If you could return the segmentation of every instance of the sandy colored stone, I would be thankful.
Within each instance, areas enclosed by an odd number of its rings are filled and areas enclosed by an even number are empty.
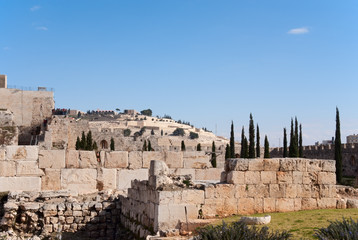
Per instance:
[[[0,148],[0,161],[1,161],[6,159],[6,152],[5,148]]]
[[[175,228],[180,221],[185,221],[187,216],[188,219],[197,219],[198,213],[198,207],[194,205],[177,205],[172,204],[168,205],[160,205],[156,206],[156,212],[158,213],[157,217],[158,225],[159,229],[164,230],[175,229]],[[185,213],[185,208],[187,209],[186,214]]]
[[[336,161],[334,160],[322,160],[322,171],[329,172],[336,172]]]
[[[319,209],[329,209],[336,208],[336,198],[318,198],[317,201],[317,205]]]
[[[291,170],[290,172],[284,172],[280,171],[278,172],[277,173],[277,179],[278,183],[281,183],[292,184],[293,178]]]
[[[310,210],[317,209],[317,200],[312,198],[302,198],[302,210]]]
[[[296,170],[296,159],[286,158],[282,158],[284,159],[280,159],[280,171],[285,172],[289,171],[293,171]]]
[[[38,153],[39,147],[37,146],[7,146],[6,149],[6,158],[9,160],[37,160],[38,158]]]
[[[246,187],[247,191],[247,195],[248,197],[252,197],[256,198],[258,197],[260,198],[269,197],[269,185],[265,184],[247,184]]]
[[[244,159],[240,158],[242,159],[230,159],[225,162],[226,167],[224,168],[228,171],[247,171],[249,167],[249,161],[248,159]]]
[[[15,161],[0,161],[0,177],[14,177],[16,174],[16,166]]]
[[[41,178],[39,177],[0,177],[0,187],[1,191],[41,191]]]
[[[98,177],[101,181],[103,184],[103,190],[110,189],[116,189],[117,185],[117,170],[115,169],[111,169],[101,168],[101,178]]]
[[[289,184],[287,185],[286,186],[285,197],[288,198],[296,198],[297,196],[297,191],[298,191],[297,189],[299,185],[295,184]]]
[[[128,155],[128,168],[131,169],[138,169],[142,168],[143,162],[143,152],[141,151],[130,151]]]
[[[244,215],[248,214],[252,214],[256,211],[254,211],[254,206],[255,202],[254,198],[242,198],[238,199],[238,214],[242,214]]]
[[[27,160],[23,161],[16,161],[16,176],[42,176],[44,175],[44,171],[38,168],[38,162],[36,161],[32,161]]]
[[[280,165],[280,159],[263,159],[264,165],[264,171],[279,171]]]
[[[298,158],[300,159],[296,159],[296,170],[300,172],[306,172],[307,170],[307,159],[306,159]]]
[[[295,184],[302,184],[303,182],[303,173],[299,171],[293,171],[292,174],[292,183]]]
[[[182,152],[178,152],[169,151],[165,152],[165,161],[169,168],[183,168],[183,154]]]
[[[247,196],[248,190],[248,186],[243,184],[235,184],[235,198],[246,198]]]
[[[210,168],[208,169],[195,169],[195,180],[215,180],[220,181],[222,173],[224,172],[224,169],[222,168]]]
[[[201,156],[200,154],[200,156],[192,157],[184,157],[183,160],[184,164],[184,168],[188,168],[201,169],[210,168],[211,166],[210,160],[210,156],[208,155]]]
[[[40,150],[39,153],[39,168],[45,168],[58,169],[65,168],[65,150]]]
[[[336,192],[336,185],[320,185],[320,197],[325,198],[332,198],[336,197],[337,193]]]
[[[255,159],[250,159],[249,161],[249,165],[248,170],[251,171],[263,171],[264,169],[264,163],[263,159],[257,158],[253,158]]]
[[[145,168],[149,168],[151,159],[152,160],[159,160],[163,161],[165,160],[165,156],[164,152],[160,151],[144,151],[143,154],[143,163],[142,167]]]
[[[97,159],[97,158],[94,151],[79,151],[79,167],[82,168],[96,168],[98,164]]]
[[[264,198],[264,212],[275,212],[276,210],[276,199],[274,198]]]
[[[139,180],[148,180],[148,169],[140,169],[132,170],[122,169],[118,169],[117,172],[117,189],[128,189],[131,185],[131,181],[136,179]]]
[[[97,170],[95,169],[62,169],[61,172],[61,188],[69,190],[79,194],[91,193],[97,191],[96,187],[97,185],[97,180],[96,182],[97,174]]]
[[[262,171],[261,174],[261,182],[265,184],[277,183],[276,172],[274,171]]]
[[[336,174],[332,172],[319,172],[318,175],[318,184],[332,184],[332,185],[336,184]]]
[[[270,184],[269,187],[269,193],[271,198],[281,198],[285,197],[285,191],[286,186],[283,184]]]
[[[241,171],[230,171],[227,175],[227,182],[231,184],[245,184],[245,172]]]
[[[79,151],[75,150],[67,150],[66,155],[66,168],[79,168]]]
[[[106,152],[105,155],[105,160],[104,164],[105,168],[127,168],[128,164],[128,152],[124,151],[113,151],[109,152]]]
[[[322,162],[321,160],[311,159],[307,161],[307,171],[310,172],[318,172],[322,171]]]
[[[58,169],[45,169],[45,174],[41,179],[41,189],[42,191],[47,190],[60,190],[61,188],[61,171]]]
[[[245,184],[256,184],[260,183],[261,179],[260,180],[261,175],[259,171],[246,171],[245,174]]]
[[[288,212],[293,210],[294,208],[294,199],[284,198],[277,198],[276,201],[276,211],[281,212]]]
[[[302,208],[302,199],[300,198],[295,198],[294,201],[294,211],[300,211]]]
[[[205,192],[202,190],[192,189],[188,189],[190,190],[182,190],[181,193],[178,194],[181,195],[181,199],[180,203],[185,204],[204,204],[204,200]]]

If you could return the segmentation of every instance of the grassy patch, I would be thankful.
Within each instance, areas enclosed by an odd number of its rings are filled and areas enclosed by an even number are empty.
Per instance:
[[[324,227],[326,227],[330,224],[329,221],[342,220],[343,217],[347,218],[358,219],[358,209],[326,209],[322,210],[313,210],[293,212],[283,213],[277,213],[255,214],[250,216],[260,216],[271,215],[271,223],[267,225],[270,230],[275,230],[281,231],[285,230],[289,232],[293,235],[292,239],[315,239],[313,236],[315,230]],[[239,220],[241,216],[235,216],[223,219],[227,223]],[[222,223],[221,219],[218,224]]]

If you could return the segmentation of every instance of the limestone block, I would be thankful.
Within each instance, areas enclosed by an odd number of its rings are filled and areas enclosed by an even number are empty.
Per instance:
[[[295,198],[294,201],[294,211],[300,211],[302,208],[302,199],[300,198]]]
[[[280,159],[263,159],[264,165],[264,171],[279,171],[280,165]]]
[[[249,162],[249,166],[248,170],[251,171],[263,171],[264,169],[264,163],[263,159],[259,158],[254,158],[256,159],[250,159]]]
[[[215,180],[219,181],[221,180],[221,176],[224,171],[224,169],[222,168],[210,168],[208,169],[195,169],[195,179],[198,180]]]
[[[302,183],[305,184],[318,184],[318,174],[314,172],[303,172],[303,176]]]
[[[358,200],[356,199],[347,199],[346,208],[358,208]]]
[[[145,168],[149,168],[151,159],[152,160],[159,160],[163,161],[165,160],[165,156],[164,152],[160,151],[144,151],[143,154],[143,163],[142,167]]]
[[[292,184],[293,180],[293,178],[292,171],[286,172],[279,171],[278,173],[277,171],[277,179],[278,183],[281,183]]]
[[[287,171],[293,171],[297,169],[296,166],[297,166],[296,163],[296,159],[286,158],[282,158],[284,159],[280,159],[280,171],[286,172]]]
[[[269,196],[272,198],[283,198],[285,196],[286,186],[283,184],[270,184],[269,187]]]
[[[300,159],[296,159],[296,170],[300,172],[306,172],[307,170],[307,159],[306,159],[298,158]]]
[[[136,179],[139,180],[148,180],[148,169],[140,169],[132,170],[122,169],[118,169],[117,172],[117,189],[123,190],[131,187],[131,181]]]
[[[274,171],[262,171],[261,174],[261,182],[265,184],[276,183],[277,183],[276,172]]]
[[[310,172],[318,172],[322,171],[322,162],[323,161],[314,159],[312,160],[308,160],[307,165],[307,171]]]
[[[250,197],[260,198],[269,197],[269,185],[265,184],[247,184],[246,186],[247,192],[247,196]]]
[[[39,168],[45,168],[58,169],[65,168],[65,150],[40,150],[39,153]]]
[[[317,205],[319,209],[325,209],[332,208],[336,208],[336,198],[318,198],[317,201]]]
[[[288,198],[296,198],[297,196],[297,191],[299,190],[297,190],[299,185],[295,184],[287,184],[286,186],[285,197]]]
[[[254,205],[255,203],[254,198],[239,198],[238,201],[238,214],[242,214],[244,215],[249,214],[253,214],[255,212],[254,209]]]
[[[264,198],[264,212],[275,212],[276,210],[276,199],[274,198]]]
[[[301,201],[302,206],[302,210],[310,210],[317,209],[317,200],[313,198],[302,198],[302,203]]]
[[[128,164],[128,152],[124,151],[113,151],[111,152],[105,152],[105,159],[104,166],[107,168],[127,168]]]
[[[16,175],[16,168],[15,161],[0,161],[0,177],[12,177]]]
[[[193,189],[190,189],[186,190],[182,190],[180,194],[181,196],[181,200],[180,202],[184,204],[204,204],[204,199],[205,193],[203,190]]]
[[[61,171],[58,169],[45,169],[45,174],[41,179],[41,189],[42,191],[47,190],[60,190],[61,188]]]
[[[246,171],[245,174],[245,183],[248,184],[256,184],[260,183],[261,179],[260,180],[261,175],[259,171]]]
[[[101,178],[97,177],[102,181],[103,185],[103,190],[110,189],[116,189],[117,181],[117,170],[115,169],[111,169],[101,168],[102,174]]]
[[[293,171],[292,174],[292,183],[295,184],[302,184],[303,182],[303,173],[299,171]]]
[[[241,171],[230,171],[227,175],[227,183],[234,184],[245,184],[245,172]]]
[[[16,161],[16,175],[19,176],[42,176],[44,175],[44,171],[38,168],[38,162],[36,161],[31,161],[27,160],[25,161]]]
[[[249,167],[249,160],[247,159],[227,159],[225,165],[226,163],[226,171],[247,171]]]
[[[81,194],[91,193],[97,191],[96,187],[97,183],[97,170],[95,169],[62,169],[61,172],[61,188],[64,189],[72,191],[76,193]]]
[[[167,205],[155,205],[157,214],[158,212],[157,220],[156,218],[158,228],[163,231],[168,230],[175,229],[179,221],[186,221],[186,217],[187,216],[188,219],[197,219],[198,215],[198,207],[195,205],[178,205],[171,204]],[[154,231],[158,230],[158,229],[154,229]],[[185,208],[186,208],[187,211],[185,211]],[[185,212],[188,214],[186,215]]]
[[[6,159],[6,152],[5,148],[0,148],[0,161],[1,161]]]
[[[319,196],[322,198],[335,198],[337,194],[336,193],[336,185],[320,185]]]
[[[225,198],[224,200],[224,204],[220,206],[217,212],[219,215],[224,217],[233,215],[238,213],[238,199],[232,197],[230,198]]]
[[[170,169],[170,173],[176,175],[182,176],[183,175],[190,175],[192,176],[192,180],[196,180],[196,169],[189,169],[178,168],[174,169]]]
[[[246,198],[247,196],[248,191],[248,187],[247,185],[239,184],[235,184],[235,198]]]
[[[304,184],[302,185],[298,185],[297,188],[297,197],[300,197],[307,198],[311,197],[312,188],[310,187],[313,185]]]
[[[97,158],[94,151],[79,151],[79,168],[96,168],[98,164],[97,159]]]
[[[41,178],[39,177],[0,177],[0,187],[1,191],[41,191]]]
[[[347,207],[347,200],[345,199],[337,199],[336,206],[337,209],[346,209]]]
[[[184,168],[190,168],[199,169],[210,168],[211,166],[210,160],[210,156],[208,155],[204,155],[206,156],[192,157],[191,158],[185,157],[183,159],[184,164]]]
[[[264,211],[264,198],[256,197],[254,199],[254,209],[255,213],[263,213]]]
[[[182,152],[178,152],[169,151],[165,152],[165,161],[169,168],[183,168],[183,154]]]
[[[138,169],[142,168],[143,162],[143,152],[141,151],[130,151],[128,155],[128,168],[131,169]]]
[[[67,150],[66,155],[66,168],[79,168],[79,151],[75,150]]]
[[[235,185],[231,184],[217,184],[215,190],[215,197],[218,198],[233,198],[231,197],[235,196],[235,189],[236,191]]]
[[[332,172],[319,172],[318,175],[318,184],[332,184],[332,185],[336,184],[336,174]]]
[[[277,198],[276,201],[276,211],[281,212],[288,212],[293,210],[294,208],[294,199],[284,198]]]
[[[37,146],[7,146],[6,149],[6,158],[9,160],[37,160],[38,158],[38,151],[39,147]]]
[[[334,160],[322,160],[322,171],[329,172],[336,172],[336,167],[335,165],[336,161]]]

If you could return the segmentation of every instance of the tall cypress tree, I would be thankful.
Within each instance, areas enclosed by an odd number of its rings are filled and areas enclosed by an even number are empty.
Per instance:
[[[231,158],[235,158],[235,148],[234,133],[234,127],[233,120],[231,126],[230,141],[230,156]]]
[[[257,129],[256,127],[257,132],[256,137],[256,155],[259,159],[260,157],[260,138],[259,127],[257,123]]]
[[[197,151],[201,151],[201,144],[199,142],[197,145]]]
[[[255,131],[253,118],[251,112],[250,114],[249,131],[249,158],[255,158]]]
[[[286,128],[284,128],[284,132],[283,143],[283,157],[286,158],[287,156],[287,137]]]
[[[264,150],[265,148],[264,153],[264,158],[270,158],[269,145],[269,143],[266,135],[265,135]]]
[[[112,137],[110,141],[110,149],[111,151],[115,151],[115,145],[113,137]]]
[[[295,157],[299,157],[299,139],[298,124],[297,117],[295,117],[295,146],[294,144],[295,150]]]
[[[299,127],[299,157],[302,158],[303,156],[303,148],[302,133],[302,124],[300,124]]]
[[[245,152],[246,151],[245,148],[245,137],[244,126],[242,127],[241,140],[241,152],[240,154],[241,158],[245,158],[246,157]]]
[[[341,141],[340,124],[340,120],[338,107],[336,107],[336,122],[335,141],[335,151],[336,169],[336,179],[337,183],[341,183],[342,179],[342,150]]]
[[[76,150],[80,150],[81,145],[81,141],[79,137],[77,137],[76,144]]]
[[[229,159],[231,155],[230,151],[230,147],[228,143],[226,146],[225,153],[225,159]]]
[[[185,144],[183,139],[182,141],[181,144],[181,150],[184,151],[186,150]]]
[[[149,139],[148,142],[148,151],[152,151],[151,143]]]
[[[143,149],[143,151],[148,151],[147,144],[146,140],[144,140]]]
[[[86,143],[87,145],[86,138],[84,131],[82,133],[81,140],[81,144],[79,145],[81,145],[80,149],[85,150],[86,148]]]
[[[85,150],[92,150],[93,145],[92,134],[90,130],[87,134],[86,141],[86,146]]]
[[[213,168],[216,168],[217,164],[216,159],[216,148],[214,140],[212,143],[212,150],[211,163]]]
[[[248,141],[246,137],[244,137],[243,151],[243,155],[242,158],[247,158],[249,157],[248,148]]]
[[[293,120],[291,117],[291,127],[290,138],[289,153],[289,157],[294,157],[294,133]]]

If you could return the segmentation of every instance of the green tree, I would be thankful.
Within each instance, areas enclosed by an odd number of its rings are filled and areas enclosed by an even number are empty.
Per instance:
[[[286,128],[284,128],[284,132],[283,143],[283,157],[286,158],[287,158],[287,137]]]
[[[93,143],[92,134],[90,130],[87,134],[86,141],[86,145],[85,150],[90,150],[90,151],[94,149],[92,149],[93,145]]]
[[[243,149],[243,153],[242,158],[247,158],[249,157],[248,146],[248,141],[246,137],[244,137]]]
[[[81,146],[81,141],[79,137],[77,137],[76,144],[76,150],[80,150]]]
[[[186,149],[185,145],[184,140],[182,140],[181,145],[181,151],[185,151]]]
[[[338,107],[336,107],[336,122],[335,141],[335,151],[336,169],[336,179],[337,183],[341,183],[342,181],[342,147],[341,142],[340,123],[340,119]]]
[[[163,130],[161,130],[161,136],[163,136]]]
[[[255,158],[255,131],[253,118],[251,113],[250,113],[249,130],[249,158]]]
[[[110,149],[111,151],[115,151],[115,145],[113,137],[112,137],[110,141]]]
[[[190,132],[190,136],[189,134],[190,139],[195,139],[199,138],[199,137],[198,133],[192,132]]]
[[[93,144],[93,148],[92,146],[93,150],[96,150],[97,152],[98,148],[97,144],[94,140]]]
[[[144,140],[143,149],[143,151],[148,151],[148,149],[146,140]]]
[[[82,133],[81,140],[81,144],[80,149],[85,150],[86,148],[87,141],[86,143],[86,137],[84,131]]]
[[[299,155],[299,139],[298,124],[297,117],[295,117],[295,147],[296,157],[300,156]]]
[[[231,158],[235,158],[235,147],[234,132],[234,127],[233,120],[231,126],[230,141],[230,156]]]
[[[148,142],[148,151],[152,151],[151,143],[149,139]]]
[[[214,140],[212,143],[212,150],[211,159],[211,163],[213,168],[216,168],[217,164],[216,155],[216,148]]]
[[[302,158],[303,156],[303,149],[302,134],[302,124],[300,124],[299,127],[299,157]]]
[[[185,134],[184,129],[182,128],[176,128],[173,132],[172,134],[175,136],[184,136]]]
[[[296,134],[296,130],[294,130],[294,127],[293,120],[291,117],[291,129],[290,140],[289,153],[289,157],[298,157],[298,144],[296,140],[297,138],[295,132]]]
[[[144,109],[146,110],[142,110],[140,113],[143,115],[148,116],[152,116],[152,110],[150,109]]]
[[[256,131],[257,129],[256,138],[256,155],[259,159],[260,157],[260,138],[259,127],[257,123],[257,126]]]
[[[201,151],[201,144],[199,142],[197,145],[197,151]]]
[[[264,158],[270,158],[269,145],[269,143],[266,135],[265,134],[265,137],[264,150],[265,148],[264,153]]]
[[[151,135],[155,135],[154,130],[153,128],[151,131]]]
[[[123,131],[123,135],[126,137],[130,136],[131,132],[131,130],[130,129],[126,129]]]
[[[226,145],[225,154],[225,159],[229,159],[231,155],[230,154],[230,145],[228,144]]]
[[[246,136],[245,138],[244,126],[242,127],[241,140],[241,158],[248,158],[248,142]]]

